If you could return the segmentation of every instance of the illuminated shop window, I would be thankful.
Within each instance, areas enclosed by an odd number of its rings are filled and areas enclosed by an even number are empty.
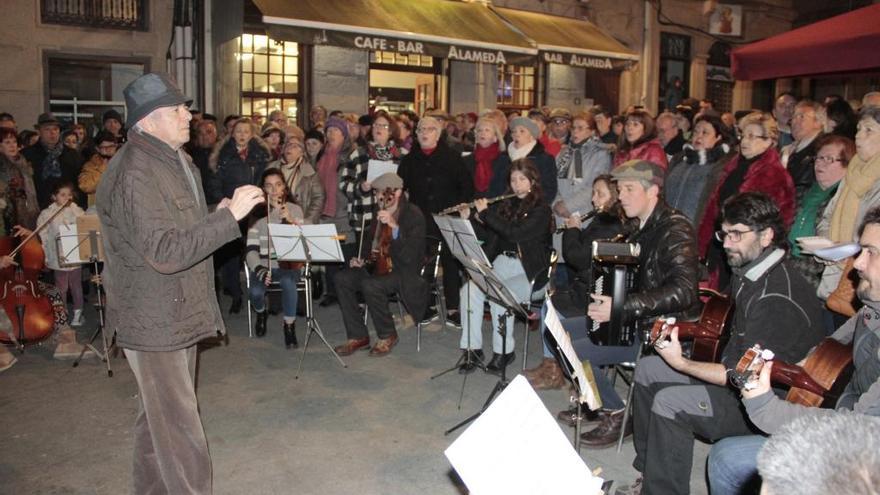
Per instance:
[[[535,106],[535,68],[530,66],[502,65],[498,65],[498,72],[497,99],[497,106],[502,109],[527,109]]]
[[[240,37],[239,52],[235,55],[239,61],[241,89],[241,115],[248,116],[258,113],[265,117],[274,110],[283,110],[291,122],[296,122],[298,104],[301,98],[299,79],[301,62],[298,43],[273,40],[264,35],[245,34]]]
[[[411,54],[407,54],[385,51],[375,51],[370,53],[370,62],[376,64],[381,64],[398,65],[420,67],[433,67],[433,57],[427,55]]]

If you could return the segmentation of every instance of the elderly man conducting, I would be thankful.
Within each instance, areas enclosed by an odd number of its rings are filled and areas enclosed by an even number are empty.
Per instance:
[[[189,101],[166,75],[150,72],[133,81],[124,91],[127,109],[128,141],[109,164],[97,191],[98,213],[104,230],[105,266],[104,275],[108,297],[107,326],[114,331],[138,383],[140,406],[134,429],[135,439],[133,493],[203,494],[212,492],[212,467],[195,393],[196,343],[225,330],[215,295],[211,253],[240,235],[238,224],[263,197],[262,191],[253,185],[236,188],[232,199],[223,199],[209,215],[198,170],[181,148],[188,140],[191,115],[187,108]]]

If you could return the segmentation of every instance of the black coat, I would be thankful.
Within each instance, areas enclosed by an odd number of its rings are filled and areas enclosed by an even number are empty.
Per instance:
[[[439,237],[439,232],[431,217],[432,213],[437,213],[450,206],[472,201],[473,197],[473,179],[465,166],[461,156],[441,141],[432,154],[426,156],[416,143],[410,153],[402,158],[397,174],[402,178],[404,188],[407,192],[409,201],[420,209],[425,216],[430,234]]]
[[[520,254],[523,267],[529,280],[538,280],[537,285],[542,285],[546,280],[546,269],[549,264],[549,256],[551,245],[552,214],[549,206],[544,202],[539,203],[523,214],[512,220],[501,215],[501,206],[512,201],[516,208],[521,200],[513,198],[496,204],[479,214],[478,221],[474,221],[475,231],[480,239],[484,241],[483,249],[490,261],[505,251],[516,251]],[[542,272],[545,276],[541,277]]]
[[[544,199],[548,203],[552,203],[556,196],[558,187],[557,180],[557,172],[555,159],[545,151],[541,142],[537,142],[527,156],[535,163],[539,176]],[[509,153],[502,153],[493,164],[494,168],[488,194],[491,197],[502,195],[509,189],[509,178],[511,163]]]
[[[257,185],[264,170],[271,159],[270,152],[255,139],[251,139],[248,144],[248,152],[246,160],[241,159],[233,139],[229,139],[224,144],[219,152],[214,175],[209,177],[211,181],[206,187],[206,198],[216,199],[217,198],[232,197],[235,189],[244,185]]]
[[[679,317],[685,320],[693,320],[699,317],[700,305],[698,296],[699,262],[694,228],[688,218],[661,200],[656,206],[643,227],[629,235],[628,242],[638,243],[641,249],[639,256],[639,290],[628,295],[624,307],[624,321],[639,320],[648,327],[656,317],[665,315]],[[637,227],[637,223],[629,222],[630,229]]]
[[[792,152],[788,159],[786,168],[791,176],[795,186],[795,204],[800,206],[802,197],[812,186],[815,181],[815,177],[814,164],[817,151],[816,146],[823,134],[819,134],[810,144],[800,151]]]
[[[33,168],[35,188],[40,209],[45,209],[51,202],[52,191],[56,183],[60,181],[70,181],[74,186],[74,202],[78,205],[83,206],[87,204],[86,196],[79,190],[78,183],[79,176],[84,162],[81,155],[76,151],[65,146],[60,141],[58,145],[63,147],[59,160],[61,171],[61,176],[54,179],[43,179],[43,162],[48,153],[44,146],[39,142],[23,150],[22,154]]]
[[[212,188],[208,186],[212,184],[215,173],[210,167],[209,160],[212,148],[206,148],[195,146],[189,151],[193,162],[199,170],[203,186],[207,204],[212,205],[219,203],[223,196],[217,196],[220,192],[218,187]]]

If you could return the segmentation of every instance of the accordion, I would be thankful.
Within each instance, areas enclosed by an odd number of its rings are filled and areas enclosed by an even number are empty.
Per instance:
[[[610,320],[604,323],[594,322],[588,315],[586,319],[587,333],[594,344],[605,346],[629,346],[636,342],[638,330],[636,320],[625,324],[623,312],[627,294],[638,290],[638,274],[640,245],[631,243],[594,241],[592,245],[592,261],[591,278],[589,285],[592,294],[599,294],[611,297],[612,301]],[[591,301],[588,296],[586,303],[588,305]]]

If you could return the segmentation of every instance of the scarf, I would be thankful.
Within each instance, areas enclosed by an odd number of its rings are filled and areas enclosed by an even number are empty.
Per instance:
[[[538,141],[532,141],[525,145],[520,148],[516,148],[515,144],[513,142],[508,148],[508,154],[512,162],[527,157],[528,155],[536,145]]]
[[[368,154],[371,158],[383,161],[390,161],[395,162],[400,159],[400,151],[393,141],[389,141],[384,146],[374,142],[368,143]]]
[[[326,192],[325,198],[325,202],[322,214],[329,217],[336,217],[336,194],[338,183],[338,175],[337,171],[340,149],[324,148],[324,153],[318,161],[318,174]]]
[[[494,160],[500,155],[500,145],[496,142],[487,147],[483,147],[477,146],[474,151],[475,164],[474,177],[474,182],[475,192],[479,193],[483,193],[487,192],[492,176]]]
[[[301,177],[301,166],[306,160],[301,156],[297,162],[290,164],[282,163],[280,168],[285,178],[288,192],[288,196],[294,200],[294,202],[298,202],[298,198],[296,198],[296,191],[299,185]]]
[[[694,164],[703,165],[716,162],[730,151],[730,146],[725,143],[718,144],[709,150],[695,150],[692,145],[688,143],[683,146],[684,158],[685,162],[692,165]]]
[[[59,158],[62,153],[64,148],[63,144],[59,142],[53,149],[43,145],[47,153],[41,164],[42,168],[41,173],[41,179],[45,180],[49,180],[61,177],[61,166]]]
[[[583,178],[583,149],[586,144],[592,137],[579,143],[570,143],[560,154],[557,160],[558,171],[557,176],[560,178],[566,178],[570,179]]]
[[[853,157],[847,169],[846,176],[840,187],[840,194],[833,212],[830,227],[830,234],[831,240],[837,243],[853,241],[855,226],[861,200],[868,192],[880,177],[880,152],[868,161],[864,161],[857,155]]]

